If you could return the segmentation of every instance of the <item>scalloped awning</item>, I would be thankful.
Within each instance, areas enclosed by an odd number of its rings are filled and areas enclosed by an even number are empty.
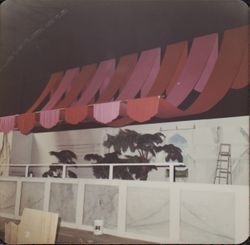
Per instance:
[[[115,59],[105,60],[98,64],[93,64],[52,74],[44,90],[28,111],[20,115],[13,115],[0,118],[0,131],[6,132],[16,129],[27,135],[36,126],[49,129],[60,123],[75,125],[87,121],[92,121],[116,127],[124,126],[135,121],[142,123],[147,121],[154,117],[166,119],[198,114],[208,111],[216,105],[227,93],[231,89],[239,89],[248,86],[247,62],[248,56],[248,26],[225,30],[219,49],[218,40],[218,34],[214,33],[195,38],[189,51],[187,41],[168,45],[161,61],[161,49],[157,48],[144,51],[139,54],[131,54],[120,57],[117,66]],[[190,97],[195,94],[194,99],[190,103]]]

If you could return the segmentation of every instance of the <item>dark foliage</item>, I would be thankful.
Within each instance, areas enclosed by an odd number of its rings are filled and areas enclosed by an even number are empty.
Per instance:
[[[102,144],[109,149],[113,148],[115,152],[108,153],[103,156],[96,154],[88,154],[84,156],[84,159],[90,161],[95,161],[94,164],[113,163],[149,163],[152,156],[156,156],[158,152],[162,151],[167,152],[166,161],[176,161],[182,162],[183,158],[181,153],[181,149],[172,145],[167,145],[159,146],[163,141],[165,137],[162,133],[148,134],[141,134],[132,130],[126,129],[124,130],[120,130],[118,134],[114,136],[107,134],[107,140]],[[131,179],[147,180],[149,172],[154,169],[157,170],[157,166],[116,166],[113,170],[113,178],[118,179],[126,179],[133,180]],[[107,166],[98,167],[93,165],[93,173],[96,178],[108,178],[109,172],[109,167]],[[126,152],[128,150],[133,153],[137,153],[137,155],[125,155],[125,158],[119,157],[122,152]]]
[[[50,151],[50,155],[51,155],[55,156],[58,160],[58,163],[67,164],[75,164],[77,163],[73,160],[75,159],[76,161],[77,157],[76,155],[73,151],[67,150],[62,150],[62,151],[55,152],[57,151]],[[62,167],[60,166],[53,166],[53,164],[49,166],[49,170],[42,175],[44,177],[54,177],[61,178],[62,176]],[[77,176],[73,171],[69,170],[67,170],[67,173],[68,177],[73,178],[77,178]]]
[[[50,155],[54,155],[58,159],[59,163],[71,164],[75,164],[75,161],[74,163],[73,159],[77,159],[77,157],[75,153],[69,150],[63,150],[58,152],[52,151],[50,151]]]

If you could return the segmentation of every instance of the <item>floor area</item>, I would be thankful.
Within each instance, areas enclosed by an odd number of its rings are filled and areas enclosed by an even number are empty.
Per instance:
[[[151,243],[139,240],[129,239],[104,234],[100,235],[94,235],[93,232],[75,229],[71,229],[63,227],[59,227],[56,240],[56,244],[153,244]],[[0,217],[0,240],[4,240],[4,223],[10,221],[10,220]],[[13,220],[12,219],[13,222],[18,223],[20,222]]]

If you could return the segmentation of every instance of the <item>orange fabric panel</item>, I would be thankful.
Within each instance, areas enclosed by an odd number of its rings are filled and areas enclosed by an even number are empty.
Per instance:
[[[68,108],[65,109],[64,116],[64,121],[67,123],[75,125],[81,122],[85,119],[87,118],[88,114],[88,106],[84,105],[85,106],[76,106]]]
[[[97,103],[102,103],[106,102],[111,101],[117,91],[122,89],[124,87],[132,73],[137,62],[138,55],[136,54],[132,54],[121,57],[116,70],[112,77],[110,82],[106,89],[105,89],[100,97],[96,102]]]
[[[21,133],[22,132],[24,134],[28,134],[35,126],[36,122],[35,115],[35,113],[24,113],[26,114],[21,114],[18,116],[17,117],[17,126]]]
[[[58,73],[53,73],[50,78],[45,88],[39,97],[35,102],[27,111],[28,112],[32,112],[36,110],[38,106],[42,103],[49,94],[54,91],[59,84],[59,80],[60,82],[64,74],[63,72],[56,72]]]
[[[96,64],[93,64],[89,65],[83,66],[72,87],[68,94],[66,95],[64,99],[57,104],[55,108],[64,108],[72,105],[72,103],[76,101],[79,94],[83,92],[87,86],[88,84],[88,83],[93,76],[96,70],[97,66]]]
[[[128,100],[127,105],[127,115],[132,119],[138,122],[144,122],[151,119],[153,117],[157,114],[158,110],[159,103],[159,99],[158,96],[154,96],[156,97],[150,97],[142,98],[138,99]]]
[[[160,70],[156,79],[153,86],[149,92],[147,96],[155,96],[162,95],[166,89],[167,93],[172,88],[181,72],[187,60],[188,46],[186,41],[178,43],[174,44],[172,44],[167,46],[163,60],[161,64]]]

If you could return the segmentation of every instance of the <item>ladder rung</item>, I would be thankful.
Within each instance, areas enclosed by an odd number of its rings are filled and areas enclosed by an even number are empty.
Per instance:
[[[216,160],[219,162],[230,162],[228,160],[220,159]]]
[[[216,176],[216,178],[222,178],[227,179],[227,177],[220,176]]]
[[[232,172],[226,171],[220,171],[220,173],[230,173]]]
[[[217,168],[217,170],[228,170],[228,168]]]
[[[220,155],[225,156],[230,156],[232,155],[228,152],[219,152]]]

